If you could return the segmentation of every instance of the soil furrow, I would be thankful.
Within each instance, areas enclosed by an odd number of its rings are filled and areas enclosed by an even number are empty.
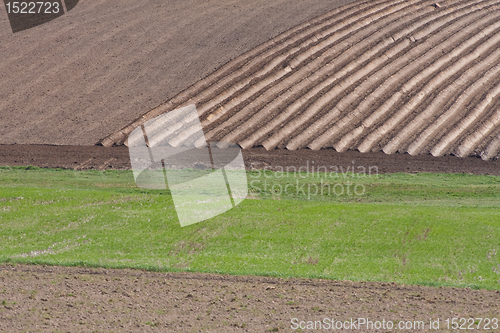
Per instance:
[[[493,158],[498,156],[500,152],[500,134],[499,134],[490,142],[486,148],[480,155],[483,160],[487,161],[493,159]]]
[[[384,28],[355,44],[351,47],[313,73],[296,77],[296,75],[290,76],[288,83],[284,81],[280,83],[279,87],[275,87],[273,92],[263,94],[259,98],[265,98],[263,105],[256,105],[252,103],[239,112],[235,117],[239,117],[240,126],[238,126],[231,132],[224,137],[221,141],[234,142],[238,142],[246,136],[244,135],[253,130],[267,118],[280,114],[276,111],[284,107],[284,105],[300,98],[300,91],[310,91],[320,85],[324,88],[325,84],[330,85],[332,81],[337,79],[339,71],[346,73],[353,70],[355,63],[360,64],[370,58],[375,54],[384,49],[395,41],[389,38],[383,39],[381,38],[397,29],[401,28],[403,19],[400,17],[393,23],[388,25],[382,24]],[[406,13],[401,13],[397,16],[412,15],[413,11]],[[422,8],[415,8],[414,10],[420,9],[419,14],[423,11],[425,12],[426,8],[422,6]],[[220,126],[227,127],[228,120]],[[277,95],[277,91],[283,92]]]
[[[484,100],[479,104],[457,125],[455,129],[444,138],[430,151],[433,156],[441,156],[443,151],[449,147],[454,141],[458,139],[459,135],[467,130],[481,115],[484,112],[491,106],[493,102],[496,102],[500,95],[500,84],[489,91]],[[469,134],[457,149],[457,156],[461,157],[468,156],[480,142],[500,124],[500,111],[497,110],[477,128],[474,132]]]
[[[490,46],[488,42],[482,45],[481,52],[477,49],[465,56],[458,59],[458,60],[445,70],[441,71],[414,96],[392,116],[367,136],[364,140],[358,147],[359,151],[364,152],[368,151],[390,131],[396,127],[401,121],[405,117],[411,113],[427,96],[433,92],[436,87],[437,87],[454,74],[458,73],[471,62],[480,57],[482,52],[486,51]],[[473,41],[477,41],[483,36],[481,35],[473,37]],[[444,45],[452,45],[450,41],[446,41]],[[466,20],[462,20],[459,22],[463,22]]]
[[[317,45],[311,47],[311,44],[319,44],[322,38],[333,38],[335,33],[350,26],[356,21],[369,16],[379,10],[383,9],[388,5],[384,5],[385,1],[382,5],[374,6],[366,11],[361,8],[356,8],[352,11],[348,11],[342,15],[337,15],[326,25],[320,25],[316,29],[303,32],[296,35],[291,38],[284,41],[282,45],[276,46],[267,52],[264,57],[258,57],[231,75],[231,78],[225,78],[219,81],[214,81],[214,85],[210,87],[207,91],[199,92],[204,94],[206,101],[202,99],[193,99],[188,102],[198,105],[196,106],[201,117],[207,112],[218,104],[226,100],[233,95],[237,94],[240,90],[248,86],[251,81],[257,78],[265,76],[273,71],[289,57],[298,54],[307,54],[306,58],[321,50],[316,50]],[[261,65],[268,62],[263,68],[255,73],[249,70],[250,65],[255,66]],[[299,40],[306,39],[297,46],[287,50],[285,48]],[[216,90],[225,86],[229,87],[224,91],[215,95]],[[300,61],[293,65],[291,60],[289,66],[293,68],[299,65]],[[245,76],[244,80],[238,82],[236,79],[242,76]],[[351,34],[351,29],[345,31]],[[286,52],[280,53],[284,48]],[[210,95],[210,99],[205,97]]]
[[[303,132],[297,137],[291,140],[294,144],[291,147],[297,147],[305,141],[309,139],[311,135],[317,134],[320,129],[325,130],[325,124],[331,124],[335,117],[346,111],[342,104],[349,105],[359,98],[367,90],[371,87],[375,87],[382,78],[390,78],[395,81],[393,74],[407,64],[407,59],[417,57],[427,49],[433,46],[431,37],[427,42],[416,47],[409,51],[403,56],[398,58],[392,62],[388,62],[386,66],[374,73],[365,81],[352,93],[346,96],[335,108],[322,118],[316,121],[311,130],[307,132]],[[331,140],[331,137],[336,135],[340,126],[344,126],[352,120],[356,119],[357,113],[351,113],[345,124],[341,122],[337,128],[332,130],[328,130],[322,135],[321,135],[308,146],[312,149],[319,149],[325,146],[326,143]],[[323,96],[318,108],[320,108],[327,104],[330,96]],[[393,89],[395,83],[391,82],[391,84],[386,84],[383,88]],[[459,27],[466,25],[461,20],[455,23],[455,30],[457,23]],[[379,86],[379,91],[375,90],[373,93],[376,97],[381,95]],[[443,40],[444,33],[440,32],[437,39]],[[405,80],[408,76],[405,72],[405,74],[398,77]],[[291,148],[289,143],[286,148]],[[412,66],[415,67],[415,61]],[[452,29],[451,26],[448,30]]]
[[[331,134],[328,138],[329,142],[333,142],[340,137],[340,141],[333,145],[336,150],[340,152],[344,151],[351,147],[354,141],[364,134],[368,126],[366,126],[374,123],[373,119],[379,118],[392,106],[396,105],[405,96],[404,94],[410,92],[413,87],[424,78],[434,72],[440,70],[444,59],[439,59],[431,66],[426,68],[413,77],[408,73],[413,70],[409,67],[390,78],[362,101],[357,108],[340,121],[330,130]],[[400,81],[411,78],[398,92],[389,94],[388,92],[397,87]],[[426,58],[433,57],[443,51],[435,49],[424,55]],[[461,31],[462,34],[472,30],[469,28]],[[359,126],[359,123],[364,117],[368,118]],[[414,60],[412,64],[415,67],[420,65]],[[458,47],[451,52],[457,54]],[[456,35],[452,39],[457,40],[460,38]],[[338,126],[340,122],[344,126]],[[380,97],[386,96],[384,104],[384,98]],[[378,110],[373,113],[373,109]],[[427,59],[422,62],[427,62]],[[446,57],[450,59],[453,57]],[[352,128],[356,125],[358,127]],[[383,104],[380,106],[376,105]]]
[[[478,80],[473,83],[467,90],[462,93],[452,106],[452,107],[432,122],[417,138],[409,147],[406,151],[411,155],[418,155],[428,143],[440,132],[443,133],[445,127],[455,123],[457,119],[461,118],[471,100],[475,96],[484,90],[485,86],[490,80],[494,80],[500,73],[500,65],[497,65],[486,73]],[[439,148],[436,145],[433,150],[437,151],[447,149],[445,148]],[[422,126],[425,120],[423,118],[418,126]],[[458,133],[454,134],[448,133],[447,136],[457,136]]]
[[[269,77],[257,82],[254,81],[250,87],[232,99],[223,103],[220,107],[230,112],[232,108],[236,107],[256,94],[261,94],[273,83],[277,82],[292,72],[283,85],[286,86],[296,81],[296,77],[300,78],[321,68],[322,64],[329,57],[333,57],[341,53],[345,47],[356,41],[350,41],[355,37],[359,39],[364,38],[363,33],[354,34],[351,38],[345,40],[334,48],[331,46],[346,36],[353,33],[354,29],[359,28],[366,34],[371,34],[375,31],[366,31],[365,27],[366,19],[356,22],[353,27],[352,21],[347,21],[350,25],[350,29],[343,31],[337,31],[332,35],[312,48],[306,49],[287,62],[277,71]],[[222,126],[207,133],[207,140],[213,140],[216,135],[222,130],[228,130],[238,122],[240,117],[244,117],[245,113],[238,112],[232,117],[228,119],[230,123],[226,123]],[[370,12],[370,20],[387,15],[395,11],[404,5],[400,5],[393,8],[380,10],[374,14]],[[311,62],[303,64],[306,59],[314,55],[316,53],[323,53]],[[266,102],[267,94],[259,101],[261,106]],[[206,108],[201,106],[200,114],[202,115],[206,112]],[[231,93],[229,92],[221,96],[217,101],[221,100]],[[202,123],[204,127],[208,126],[211,121],[207,121]],[[258,108],[257,102],[252,102],[252,106]],[[284,59],[282,55],[279,59],[281,64]],[[245,87],[251,82],[248,78]],[[213,102],[210,106],[214,106],[218,103]],[[386,24],[379,24],[381,28]],[[240,90],[241,86],[238,86],[237,90]],[[293,72],[296,67],[297,72]],[[405,5],[409,6],[410,2]],[[288,66],[284,66],[288,63]]]
[[[343,56],[351,58],[356,57],[355,60],[348,65],[344,65],[340,73],[336,73],[326,80],[316,86],[303,97],[296,101],[290,106],[278,114],[268,123],[266,123],[256,131],[249,137],[240,142],[240,146],[248,148],[256,144],[264,136],[273,130],[293,115],[301,105],[310,100],[314,95],[318,93],[323,89],[330,85],[338,79],[354,69],[354,67],[365,62],[388,45],[421,26],[436,18],[433,16],[426,16],[423,20],[419,20],[396,33],[393,37],[385,40],[361,55],[362,56],[344,53]],[[268,149],[274,148],[282,138],[279,138],[271,142],[264,142],[264,146]],[[437,17],[444,15],[447,12],[439,12]],[[268,111],[264,109],[260,112],[267,113]]]
[[[345,12],[346,16],[363,9],[372,7],[373,3],[364,3],[348,5],[333,11],[289,30],[232,60],[210,75],[199,81],[173,98],[169,101],[157,107],[141,117],[130,125],[104,139],[101,143],[105,146],[110,146],[114,144],[119,144],[125,140],[125,136],[138,126],[142,125],[146,120],[151,119],[161,114],[172,110],[184,104],[195,104],[204,99],[225,84],[233,82],[242,75],[247,75],[246,71],[251,68],[268,59],[274,54],[295,41],[315,33],[324,26],[319,23],[324,20],[331,20],[335,22],[344,18],[344,15],[336,16]],[[314,27],[315,24],[319,24],[319,27]],[[378,2],[390,2],[384,0]],[[349,10],[354,7],[353,11]]]
[[[441,91],[434,100],[407,125],[399,131],[382,150],[387,154],[391,154],[395,152],[408,140],[410,136],[415,135],[417,131],[420,131],[424,125],[428,123],[430,119],[443,111],[444,106],[458,90],[463,93],[458,96],[464,96],[465,90],[471,83],[477,80],[477,76],[481,76],[500,60],[500,52],[495,52],[488,57],[465,72],[456,80]],[[408,152],[413,152],[420,149],[422,144],[425,144],[426,140],[420,141],[421,135],[419,141],[412,143]],[[498,72],[498,68],[494,73],[488,75],[484,82],[493,77]],[[498,35],[497,43],[500,42],[500,35]],[[433,125],[439,123],[433,121]],[[436,128],[432,134],[436,134]]]
[[[414,91],[414,87],[427,78],[439,72],[446,63],[478,41],[464,36],[472,31],[479,29],[479,34],[483,33],[480,29],[475,26],[471,26],[464,29],[450,38],[450,43],[458,43],[462,38],[467,40],[457,46],[450,44],[448,48],[453,50],[447,52],[443,49],[436,48],[425,54],[420,58],[414,59],[410,65],[396,75],[392,77],[376,90],[385,91],[387,98],[381,101],[384,103],[369,114],[370,99],[361,103],[359,109],[353,114],[360,118],[364,111],[367,115],[360,125],[342,138],[334,147],[340,151],[344,151],[351,146],[353,142],[365,135],[368,130],[375,125],[388,114],[408,95]],[[408,80],[400,89],[394,92],[393,88],[398,87],[397,82],[400,82]],[[431,60],[429,59],[438,55],[443,56],[436,60],[429,66],[425,66]],[[426,68],[420,68],[423,63]],[[393,91],[390,95],[387,92],[392,90]]]

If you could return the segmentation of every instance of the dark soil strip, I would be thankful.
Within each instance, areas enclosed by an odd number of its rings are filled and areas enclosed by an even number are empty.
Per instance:
[[[484,161],[477,157],[460,158],[453,156],[434,157],[430,155],[413,156],[398,153],[386,156],[383,152],[369,153],[362,153],[355,151],[350,151],[339,153],[332,149],[324,149],[317,151],[306,149],[291,151],[284,149],[279,149],[268,151],[261,147],[243,150],[246,166],[250,168],[271,168],[280,172],[280,167],[284,168],[294,166],[304,171],[307,166],[311,172],[313,165],[316,172],[319,166],[323,166],[330,170],[335,166],[339,169],[355,166],[356,171],[358,166],[364,166],[367,170],[371,167],[377,167],[379,173],[392,173],[399,172],[414,173],[418,172],[447,173],[462,173],[500,175],[500,160]],[[37,145],[0,145],[0,166],[34,166],[50,168],[69,168],[78,170],[95,169],[99,170],[114,169],[131,169],[128,148],[124,146],[111,147],[93,146],[59,146]]]

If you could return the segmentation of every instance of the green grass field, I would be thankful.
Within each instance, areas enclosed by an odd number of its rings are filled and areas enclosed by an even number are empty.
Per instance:
[[[317,277],[333,279],[392,281],[409,284],[446,285],[477,288],[500,289],[500,177],[444,174],[399,174],[369,175],[321,173],[309,174],[264,172],[248,172],[251,196],[234,209],[209,220],[181,228],[168,190],[147,190],[136,187],[131,171],[81,171],[12,167],[1,167],[0,175],[0,261],[8,262],[141,268],[162,271],[190,271],[294,277]]]

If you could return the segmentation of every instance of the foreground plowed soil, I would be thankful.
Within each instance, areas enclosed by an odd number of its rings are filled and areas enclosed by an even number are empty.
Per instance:
[[[314,150],[333,147],[337,151],[357,150],[361,152],[382,151],[388,154],[405,151],[411,155],[428,154],[442,156],[450,153],[462,157],[476,155],[486,160],[496,158],[500,150],[500,61],[500,3],[492,0],[403,1],[397,0],[375,0],[349,4],[294,28],[242,55],[132,124],[102,141],[105,146],[124,143],[129,132],[146,121],[181,106],[195,103],[204,128],[206,141],[236,142],[243,148],[262,146],[269,150],[279,147],[294,150],[307,147]],[[203,144],[182,128],[165,139],[173,145]]]
[[[435,331],[447,331],[444,320],[448,318],[498,318],[500,291],[494,291],[398,285],[386,283],[293,279],[184,273],[157,273],[129,270],[114,270],[16,265],[0,265],[0,330],[7,332],[30,331],[54,331],[65,332],[88,331],[141,332],[291,332],[293,318],[303,321],[321,321],[326,318],[342,322],[364,318],[374,321],[410,322],[423,321],[425,326],[421,329],[410,329],[405,331],[430,331],[428,319],[440,320],[440,329]]]
[[[11,30],[4,5],[0,4],[0,143],[78,145],[92,145],[169,99],[232,59],[294,26],[349,2],[351,0],[272,0],[168,0],[81,0],[75,8],[66,14],[46,24],[14,34]]]

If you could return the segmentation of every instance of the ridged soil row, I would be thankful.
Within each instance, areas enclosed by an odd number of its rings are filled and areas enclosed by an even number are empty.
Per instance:
[[[494,103],[498,103],[498,99],[500,98],[500,84],[497,84],[494,88],[490,90],[485,98],[464,118],[457,125],[453,131],[452,131],[435,146],[431,152],[435,156],[440,156],[443,148],[443,150],[450,146],[455,140],[459,139],[460,134],[467,132],[475,124],[480,123],[463,141],[456,150],[456,155],[460,157],[468,156],[486,137],[499,127],[500,123],[500,110],[496,109],[486,120],[481,119],[482,114],[490,110]]]
[[[480,155],[483,160],[489,160],[499,156],[500,152],[500,133],[495,135],[493,139],[488,143],[486,147],[480,154]]]
[[[468,138],[471,134],[481,130],[483,122],[487,122],[495,120],[498,116],[497,111],[500,107],[500,99],[497,98],[489,104],[486,110],[480,118],[476,120],[472,126],[462,135],[452,147],[448,153],[461,157],[465,157],[459,154],[459,149],[462,144],[465,143]],[[469,152],[467,156],[478,156],[483,157],[487,148],[491,143],[500,133],[500,128],[498,125],[498,119],[495,126],[479,140]],[[500,158],[498,154],[492,158]]]
[[[316,116],[320,109],[336,96],[356,82],[356,76],[346,78],[344,86],[340,85],[336,85],[329,91],[325,93],[306,110],[297,117],[292,120],[272,136],[263,142],[264,147],[271,149],[275,147],[280,141],[285,139],[291,133]],[[316,134],[318,129],[322,128],[318,120],[315,127],[309,129],[309,133],[301,132],[298,137],[292,138],[287,147],[289,149],[293,149],[304,145],[304,141],[308,140],[312,135]],[[323,123],[327,123],[329,121],[333,121],[333,118],[339,114],[339,110],[335,110],[327,115],[331,119],[323,119]],[[429,33],[439,26],[430,25],[424,34]],[[396,62],[399,62],[399,65],[404,64],[408,61],[403,58],[399,58]],[[375,59],[372,63],[373,64],[380,61],[379,59]],[[391,66],[398,66],[395,62],[391,62]],[[314,99],[314,96],[306,96],[310,99]],[[400,45],[396,45],[395,48],[400,47]]]
[[[165,140],[165,136],[167,136],[177,132],[189,123],[193,122],[197,117],[196,113],[190,113],[190,116],[186,117],[182,119],[179,119],[182,115],[170,113],[167,113],[162,116],[155,119],[153,123],[151,123],[151,120],[147,122],[147,129],[148,143],[150,147],[153,147]],[[129,136],[128,143],[133,146]],[[196,123],[196,129],[199,129],[198,123]],[[173,144],[171,145],[178,148],[178,145]]]
[[[316,142],[316,147],[320,147],[328,142],[333,143],[333,147],[340,152],[347,150],[379,119],[383,118],[391,109],[398,105],[405,96],[420,82],[439,70],[445,62],[455,57],[462,51],[471,45],[472,40],[457,47],[452,46],[444,50],[440,44],[419,57],[413,60],[411,64],[407,66],[391,77],[382,84],[371,94],[364,99],[355,109],[340,120],[322,136]],[[470,27],[461,31],[453,36],[449,40],[454,43],[466,36],[474,29]],[[421,67],[437,57],[442,55],[442,52],[446,54],[445,58],[440,58],[434,61],[431,66],[422,70]],[[403,85],[402,85],[408,78],[412,78]],[[334,143],[337,138],[341,138],[338,142]],[[380,98],[385,95],[391,97]]]
[[[444,86],[437,96],[408,124],[397,133],[382,150],[388,154],[392,154],[401,148],[408,140],[411,137],[420,131],[424,125],[428,124],[429,122],[443,111],[445,104],[452,100],[454,95],[462,96],[458,100],[463,107],[465,104],[467,95],[462,94],[467,87],[486,71],[496,64],[499,60],[499,56],[496,52],[467,70],[457,79],[450,84]],[[429,135],[435,136],[441,127],[437,126],[432,130],[426,133],[427,137],[420,135],[417,140],[413,142],[408,150],[413,155],[418,153],[431,138]],[[484,44],[489,44],[494,47],[500,40],[500,35],[497,35]],[[451,106],[456,111],[461,112],[460,106]],[[433,122],[432,126],[438,125],[438,122]],[[489,51],[484,46],[483,51]],[[492,79],[491,74],[488,79]]]
[[[267,149],[273,149],[284,136],[276,135],[272,138],[266,141],[265,140],[269,133],[275,130],[297,113],[297,110],[301,108],[306,102],[314,98],[317,94],[360,66],[361,65],[395,42],[402,43],[399,39],[409,34],[413,31],[436,18],[447,14],[447,11],[434,12],[430,16],[424,8],[420,17],[416,16],[412,24],[407,23],[405,28],[401,29],[390,38],[380,40],[376,45],[368,49],[362,54],[356,54],[353,52],[345,52],[337,61],[342,57],[353,60],[343,65],[338,72],[333,69],[324,69],[324,71],[331,72],[326,80],[317,84],[309,91],[285,109],[280,110],[278,106],[290,101],[286,94],[281,96],[276,100],[270,103],[269,107],[266,107],[258,112],[248,123],[248,124],[254,132],[239,142],[240,146],[247,148],[262,142]],[[284,131],[285,135],[289,135],[288,131]],[[257,122],[262,122],[259,127]],[[266,117],[270,117],[269,121]]]
[[[304,77],[322,68],[324,64],[330,57],[334,57],[338,55],[351,44],[363,39],[374,31],[367,31],[364,27],[370,22],[379,18],[385,18],[377,24],[382,28],[391,21],[391,13],[397,12],[411,4],[411,1],[404,4],[400,4],[386,8],[378,12],[372,13],[366,18],[356,22],[347,29],[336,31],[330,36],[312,48],[306,49],[302,52],[296,55],[288,61],[288,66],[272,73],[259,81],[253,81],[252,85],[248,85],[244,91],[233,98],[225,101],[220,107],[224,109],[228,113],[228,117],[234,114],[223,126],[219,126],[206,134],[207,140],[213,140],[222,131],[226,131],[233,127],[245,117],[247,116],[247,110],[240,112],[239,109],[252,98],[258,98],[250,103],[253,109],[260,108],[282,90]],[[214,119],[201,122],[203,127],[208,126]],[[180,135],[185,139],[189,138],[190,133],[187,132]],[[201,104],[200,109],[200,115],[204,113],[206,109]],[[315,59],[307,63],[306,60],[314,55]],[[337,45],[338,41],[348,35],[352,36],[343,40]],[[357,30],[361,30],[357,33],[353,34],[352,30]]]
[[[271,59],[265,58],[252,59],[250,63],[259,64],[265,63],[264,68],[255,73],[248,70],[248,64],[243,67],[236,72],[230,75],[230,77],[238,77],[240,81],[226,78],[216,83],[211,87],[202,92],[204,99],[191,100],[190,103],[196,102],[198,111],[201,116],[220,103],[227,100],[243,89],[248,88],[251,80],[253,86],[257,83],[256,79],[264,77],[272,72],[281,72],[275,70],[281,64],[287,60],[289,68],[293,69],[301,63],[300,59],[309,57],[316,53],[322,49],[321,44],[335,42],[349,33],[358,26],[362,25],[366,22],[367,18],[376,13],[387,9],[389,3],[386,2],[372,6],[365,11],[359,12],[359,7],[332,18],[325,23],[318,26],[312,31],[296,35],[286,41],[282,47],[289,46],[299,40],[304,40],[300,44],[280,54],[279,46],[274,48],[266,54]],[[229,88],[221,93],[215,90],[225,86]],[[295,59],[289,60],[290,56],[295,56]],[[242,75],[245,79],[241,80]],[[339,33],[342,29],[343,33]]]
[[[456,74],[469,63],[480,56],[476,51],[464,57],[459,59],[452,65],[443,71],[440,70],[436,76],[419,91],[416,95],[411,98],[409,102],[404,105],[392,116],[388,119],[380,126],[370,133],[358,147],[360,151],[365,152],[369,151],[375,143],[381,140],[387,133],[395,128],[400,122],[417,108],[424,99],[428,96],[440,85],[448,78]],[[484,36],[481,34],[473,37],[468,41],[472,43],[476,42]],[[370,123],[370,118],[381,117],[377,109],[368,119]],[[383,109],[381,113],[386,113]],[[387,101],[387,102],[391,103],[393,101]]]
[[[246,147],[250,145],[255,143],[261,134],[257,133],[252,135],[250,140],[244,140],[240,141],[240,145]],[[264,141],[263,145],[267,148],[269,149],[274,148],[274,146],[282,139],[280,138],[271,142],[269,141]],[[263,130],[258,129],[260,133],[267,132],[271,129],[275,129],[269,125],[271,124],[267,124]],[[310,100],[312,96],[307,96],[309,97],[302,99],[305,100]],[[332,100],[325,96],[325,100],[329,102],[330,100]],[[356,58],[357,56],[353,54],[350,56]],[[287,114],[288,117],[288,112],[282,112],[282,114]],[[428,21],[429,19],[427,16],[425,21]],[[316,111],[312,114],[316,115]],[[274,118],[271,122],[275,122]],[[282,118],[282,115],[277,116]],[[342,55],[346,55],[348,53],[346,53]],[[422,12],[426,11],[424,9]],[[401,29],[404,30],[408,30],[406,29]],[[290,146],[287,148],[291,148]],[[245,125],[247,125],[246,122]],[[431,15],[426,15],[429,16]],[[325,87],[320,87],[323,88]]]
[[[358,7],[351,5],[348,11],[344,9],[340,14],[335,15],[338,10],[328,14],[329,19],[305,31],[293,34],[289,33],[285,33],[279,36],[282,39],[281,44],[274,43],[273,47],[269,49],[264,53],[255,58],[247,57],[250,61],[244,66],[229,74],[229,76],[216,81],[214,77],[207,77],[206,80],[210,85],[207,89],[195,92],[195,96],[188,101],[189,103],[196,104],[201,115],[221,101],[228,98],[229,96],[247,86],[248,81],[241,82],[242,79],[263,77],[271,72],[289,56],[301,52],[307,52],[311,46],[316,43],[321,39],[335,31],[340,27],[345,27],[375,11],[385,8],[389,5],[390,1],[379,1],[370,3],[364,3]],[[229,95],[220,95],[218,89],[228,87],[229,91]],[[264,66],[259,72],[254,73],[251,66],[257,67]],[[367,13],[361,13],[359,12],[366,9]],[[276,61],[277,58],[283,61]],[[196,96],[200,93],[200,97]]]
[[[336,134],[339,129],[356,119],[359,115],[352,113],[349,107],[358,100],[365,96],[367,91],[374,90],[365,100],[374,100],[381,96],[380,89],[372,90],[380,85],[380,81],[394,79],[394,74],[408,63],[407,59],[416,58],[424,52],[433,47],[434,48],[446,39],[448,34],[460,31],[466,25],[467,20],[460,20],[451,25],[444,31],[430,38],[424,43],[422,43],[413,48],[402,56],[400,55],[373,74],[366,80],[362,83],[351,93],[345,97],[329,112],[310,126],[287,144],[287,149],[295,149],[304,146],[314,135],[321,134],[309,144],[309,148],[314,149],[319,149],[325,146]],[[336,119],[340,114],[347,114],[345,121],[340,121],[340,126],[333,130],[326,130]],[[325,106],[331,96],[325,95],[319,102],[318,108]],[[430,31],[421,31],[420,33],[415,34],[420,39],[428,34]],[[408,72],[416,71],[418,68],[414,66]],[[406,79],[408,75],[404,75],[398,79]],[[393,87],[393,82],[386,87]],[[472,21],[472,17],[468,21]]]
[[[497,65],[485,73],[464,91],[460,94],[451,107],[430,123],[430,124],[411,144],[406,151],[413,156],[429,150],[425,148],[427,144],[438,136],[446,135],[447,136],[432,148],[433,155],[440,156],[448,149],[451,144],[455,142],[462,131],[453,130],[448,133],[448,128],[455,124],[457,120],[463,117],[471,100],[476,96],[482,93],[492,80],[493,82],[500,74],[500,65]],[[414,128],[422,127],[425,124],[429,124],[428,119],[440,110],[433,109],[428,109],[418,116],[413,126],[406,129],[409,133]],[[470,74],[471,69],[453,84],[468,84],[472,81],[463,82]],[[491,64],[486,64],[483,62],[472,68],[476,69],[480,66],[491,66]],[[441,94],[437,98],[442,98]],[[471,117],[469,113],[466,117]],[[433,102],[434,105],[439,104]],[[399,132],[404,134],[404,131]]]
[[[423,125],[423,122],[441,110],[446,103],[463,87],[467,86],[475,73],[474,69],[462,78],[458,80],[450,86],[442,85],[452,77],[460,73],[481,56],[481,52],[474,52],[462,58],[451,67],[441,72],[428,84],[404,107],[375,132],[377,136],[375,141],[380,141],[383,136],[393,129],[405,118],[409,116],[417,110],[420,103],[428,103],[431,96],[444,87],[444,89],[424,111],[420,111],[416,121],[402,131],[402,134],[390,141],[382,150],[386,153],[394,153],[408,138],[408,136]]]
[[[390,97],[386,99],[382,106],[378,107],[375,111],[370,111],[368,117],[362,121],[360,125],[342,138],[334,147],[339,151],[343,151],[351,147],[351,145],[363,135],[367,133],[370,127],[374,126],[384,118],[394,106],[398,103],[420,82],[434,72],[438,72],[443,64],[457,55],[473,43],[463,43],[459,48],[455,48],[443,58],[436,61],[429,67],[419,71],[417,75],[412,77],[410,72],[414,70],[408,67],[384,83],[381,87],[377,89],[379,95],[396,87],[398,82],[407,77],[411,78],[406,84]],[[362,118],[361,115],[373,100],[372,96],[369,96],[360,106],[358,110],[356,110],[351,118],[356,121]],[[456,38],[460,35],[455,35],[451,41],[458,41],[460,37]],[[460,33],[470,32],[473,26]],[[413,59],[412,64],[421,60],[420,59]],[[375,106],[371,106],[369,110],[373,110]],[[477,6],[472,6],[476,9]],[[435,49],[439,52],[439,49]]]
[[[101,144],[105,146],[110,146],[114,144],[121,144],[126,140],[126,136],[136,128],[141,125],[146,121],[166,112],[173,110],[184,104],[195,103],[197,102],[196,96],[203,92],[206,88],[215,84],[224,78],[232,74],[234,78],[243,73],[233,74],[251,59],[256,58],[254,62],[265,61],[268,57],[274,53],[274,49],[284,48],[288,46],[288,38],[294,40],[294,36],[299,35],[300,39],[308,36],[308,34],[315,33],[317,28],[323,21],[334,20],[338,17],[342,19],[356,11],[366,9],[374,6],[374,2],[366,1],[364,2],[348,5],[337,9],[295,27],[262,44],[238,57],[230,61],[210,75],[196,83],[167,102],[150,111],[126,127],[102,140]],[[379,3],[390,2],[384,0],[375,2],[375,5]]]
[[[369,59],[393,44],[393,40],[389,38],[379,42],[376,46],[365,51],[354,58],[351,57],[351,52],[344,52],[337,58],[327,64],[320,70],[294,84],[274,99],[269,100],[268,103],[254,114],[239,127],[224,137],[221,141],[238,142],[242,148],[247,148],[252,146],[264,136],[286,121],[289,117],[294,115],[299,108],[311,99],[304,96],[312,96],[327,88],[359,67]],[[293,101],[291,108],[285,106]],[[302,90],[306,92],[305,95],[301,95]],[[343,65],[339,69],[339,64]],[[347,62],[352,59],[356,60]]]
[[[359,65],[360,60],[366,60],[367,53],[371,56],[392,43],[392,39],[382,39],[386,34],[391,32],[401,25],[402,17],[409,15],[408,11],[401,11],[368,27],[377,33],[370,34],[366,37],[367,32],[365,29],[345,40],[342,44],[348,45],[347,50],[337,45],[335,54],[326,64],[322,64],[324,58],[330,55],[329,50],[312,62],[320,62],[320,68],[312,68],[307,65],[296,71],[285,79],[269,89],[248,105],[244,107],[236,114],[215,128],[207,137],[214,137],[218,132],[232,130],[218,141],[226,142],[237,142],[246,136],[246,132],[250,131],[272,113],[276,113],[276,110],[300,95],[301,91],[307,91],[318,86],[320,82],[326,78],[331,79],[331,74],[335,70],[352,70],[352,59],[356,59]],[[421,10],[428,11],[423,5]],[[392,23],[386,24],[389,19]],[[421,9],[417,6],[414,10]],[[357,54],[355,58],[351,54]]]
[[[312,54],[315,50],[307,47],[310,43],[306,41],[274,59],[261,70],[257,73],[253,75],[238,69],[246,78],[239,82],[234,83],[226,92],[215,96],[215,103],[212,99],[205,103],[197,104],[198,114],[202,117],[208,110],[216,105],[224,99],[226,99],[225,103],[219,106],[215,112],[210,113],[206,119],[202,119],[202,126],[206,126],[210,123],[216,120],[230,110],[238,106],[241,102],[245,102],[259,91],[275,82],[292,70],[291,66],[301,65],[295,61],[289,60],[290,65],[284,68],[279,64],[282,64],[291,56],[298,53],[295,57],[302,57],[306,54]],[[190,142],[189,138],[197,132],[193,127],[187,125],[190,129],[181,130],[170,136],[174,136],[169,143],[173,145],[178,145],[187,140]],[[329,26],[328,33],[324,31],[317,32],[313,39],[316,41],[320,34],[328,37],[327,42],[332,43],[350,33],[350,31],[345,29],[342,33],[330,34],[337,31]],[[205,99],[207,95],[213,94],[213,90],[212,87],[202,92],[188,102],[194,104],[196,102]],[[346,21],[342,21],[343,26],[351,24],[357,18],[356,25],[363,26],[363,20],[359,21],[359,15],[349,17]],[[365,19],[365,17],[379,8],[371,8],[370,13],[364,13],[361,19]],[[228,83],[223,80],[214,84],[217,86]],[[234,95],[238,95],[233,98],[229,98]],[[165,135],[164,140],[169,139]],[[266,59],[259,59],[260,62]],[[302,34],[301,38],[305,37]],[[278,68],[278,70],[273,69]]]
[[[496,126],[489,134],[485,136],[481,142],[477,145],[473,152],[470,153],[469,156],[474,156],[481,157],[484,155],[487,148],[498,135],[500,135],[500,126]],[[476,122],[471,128],[469,132],[470,133],[474,132],[481,124],[483,120],[482,119],[487,119],[495,113],[500,107],[500,98],[497,98],[495,102],[491,104],[488,111],[484,113],[481,119]],[[456,150],[468,135],[462,135],[454,146],[454,150],[450,150],[450,154],[457,155]],[[495,156],[496,159],[500,158],[500,153]],[[500,76],[499,79],[494,85],[500,83]]]

